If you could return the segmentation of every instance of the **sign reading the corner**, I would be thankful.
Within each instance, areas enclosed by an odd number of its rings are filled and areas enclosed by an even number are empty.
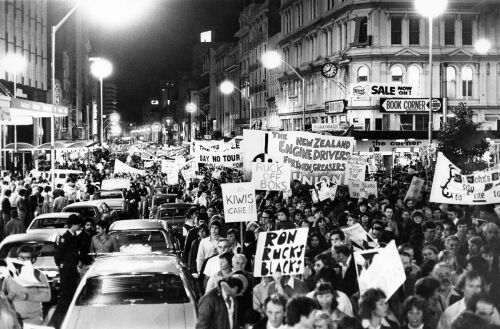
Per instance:
[[[352,97],[357,97],[361,98],[366,97],[405,98],[414,98],[420,96],[420,90],[416,87],[412,85],[398,84],[376,83],[365,83],[363,84],[354,84],[350,86],[349,91],[349,95]]]
[[[406,98],[381,98],[380,103],[381,111],[390,112],[425,112],[429,110],[429,99],[421,98],[414,98],[410,99]],[[442,110],[443,98],[432,98],[432,111],[436,112]]]

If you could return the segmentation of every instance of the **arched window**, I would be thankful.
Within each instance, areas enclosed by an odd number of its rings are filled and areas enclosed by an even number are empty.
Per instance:
[[[362,66],[358,68],[357,81],[358,83],[363,82],[368,82],[368,78],[369,72],[368,67],[364,66]]]
[[[456,71],[454,67],[450,66],[448,66],[446,70],[447,91],[447,97],[450,98],[456,98]]]
[[[464,66],[462,69],[461,75],[462,81],[462,96],[467,97],[472,97],[472,78],[473,74],[472,69],[470,66]]]
[[[402,83],[403,81],[403,69],[399,66],[393,66],[390,71],[391,75],[391,81],[394,83]]]
[[[408,82],[409,84],[415,86],[418,90],[420,87],[420,77],[421,73],[420,72],[420,68],[414,65],[413,65],[408,68]]]

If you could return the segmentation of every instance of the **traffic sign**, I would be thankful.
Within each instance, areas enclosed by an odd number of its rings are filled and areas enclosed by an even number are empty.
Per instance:
[[[422,112],[429,111],[429,98],[380,98],[380,105],[381,111],[388,112]],[[443,98],[432,98],[432,112],[442,111]]]

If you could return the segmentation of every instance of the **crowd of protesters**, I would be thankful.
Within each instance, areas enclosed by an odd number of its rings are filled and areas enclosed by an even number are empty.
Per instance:
[[[416,171],[396,167],[390,178],[380,177],[378,195],[359,199],[349,198],[348,186],[340,186],[334,199],[312,203],[310,187],[297,181],[292,182],[292,193],[257,191],[258,219],[242,226],[238,223],[225,223],[221,188],[221,184],[243,182],[241,170],[223,169],[217,179],[212,177],[213,168],[202,166],[196,179],[186,182],[180,177],[180,185],[171,188],[177,193],[176,202],[193,205],[186,213],[184,225],[179,229],[178,239],[183,249],[182,261],[198,281],[203,296],[198,303],[197,328],[272,328],[345,329],[356,328],[467,329],[500,327],[500,277],[499,272],[500,238],[498,207],[470,207],[428,203],[425,190],[421,199],[405,198],[409,183]],[[82,160],[71,165],[86,166],[84,183],[69,182],[52,190],[50,182],[36,177],[12,177],[2,181],[2,237],[23,232],[36,215],[59,211],[70,203],[92,199],[98,190],[100,181],[113,177],[130,177],[133,186],[126,196],[130,218],[148,218],[147,197],[154,193],[157,187],[167,185],[166,176],[155,166],[142,176],[112,173],[113,160],[119,156],[107,153],[86,164]],[[394,239],[407,278],[391,297],[375,286],[360,293],[352,244],[344,235],[342,227],[360,224],[382,248]],[[253,276],[258,234],[263,231],[309,227],[305,271],[302,275],[290,276],[279,273],[263,278]],[[9,307],[9,296],[0,295],[0,323],[16,322],[16,311]],[[86,222],[85,232],[92,232],[92,222]]]

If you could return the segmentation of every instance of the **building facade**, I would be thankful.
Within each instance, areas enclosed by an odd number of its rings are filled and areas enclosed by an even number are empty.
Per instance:
[[[118,108],[117,87],[114,83],[110,82],[104,82],[103,85],[103,105],[104,103],[103,113],[108,116],[112,113],[117,112]]]

